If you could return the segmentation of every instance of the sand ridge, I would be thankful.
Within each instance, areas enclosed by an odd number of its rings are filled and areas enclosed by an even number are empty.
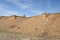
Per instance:
[[[60,35],[60,13],[55,13],[57,14],[43,14],[38,16],[32,17],[27,17],[13,16],[0,16],[0,30],[2,30],[12,32],[22,33],[23,34],[35,36],[44,36],[48,35],[46,36],[55,35]]]

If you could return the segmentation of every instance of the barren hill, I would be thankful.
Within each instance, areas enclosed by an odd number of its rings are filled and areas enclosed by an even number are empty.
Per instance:
[[[60,13],[55,13],[57,14],[43,14],[38,16],[32,17],[27,17],[13,16],[0,16],[0,30],[10,32],[15,32],[27,35],[38,36],[60,36]]]

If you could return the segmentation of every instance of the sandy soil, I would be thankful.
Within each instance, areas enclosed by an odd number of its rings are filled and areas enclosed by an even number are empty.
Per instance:
[[[57,14],[44,14],[32,17],[28,17],[14,16],[0,16],[0,31],[12,32],[21,34],[25,35],[36,36],[43,36],[41,37],[50,36],[60,36],[60,13],[55,13]]]

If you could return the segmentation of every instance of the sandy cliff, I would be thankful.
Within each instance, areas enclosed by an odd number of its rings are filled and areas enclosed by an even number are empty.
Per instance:
[[[27,17],[13,16],[0,16],[0,30],[11,32],[16,32],[28,35],[37,36],[44,36],[48,35],[46,36],[55,35],[53,36],[58,35],[56,36],[60,35],[60,14],[58,13],[54,14],[43,14],[38,16],[32,17],[28,17],[27,19]]]

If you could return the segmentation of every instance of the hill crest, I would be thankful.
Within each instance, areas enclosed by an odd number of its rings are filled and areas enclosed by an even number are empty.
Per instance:
[[[10,32],[15,32],[27,35],[38,36],[44,36],[49,35],[47,36],[56,35],[60,35],[60,30],[59,32],[60,28],[60,13],[55,13],[57,14],[44,14],[36,16],[30,17],[22,17],[14,15],[15,16],[0,16],[0,30],[2,30]]]

